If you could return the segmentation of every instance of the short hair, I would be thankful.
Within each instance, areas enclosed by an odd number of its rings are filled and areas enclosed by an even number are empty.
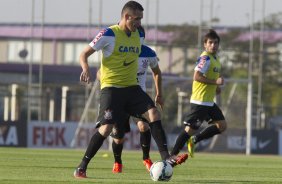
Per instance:
[[[144,11],[144,7],[143,9],[142,5],[135,1],[129,1],[123,6],[121,14],[123,15],[126,10],[130,10],[135,11],[137,10]]]
[[[205,34],[204,39],[204,43],[206,43],[208,39],[217,39],[218,41],[219,42],[220,42],[220,38],[216,32],[217,31],[215,31],[212,29],[210,29],[208,33]]]
[[[144,34],[144,39],[145,37],[145,30],[143,26],[139,26],[138,29],[138,31]]]

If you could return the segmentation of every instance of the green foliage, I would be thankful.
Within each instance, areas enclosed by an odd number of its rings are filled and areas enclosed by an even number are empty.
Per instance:
[[[264,23],[264,27],[267,29],[281,29],[282,27],[282,12],[277,12],[279,13],[275,13],[271,14],[265,18]],[[255,23],[254,27],[258,29],[259,28],[260,28],[261,21],[256,23]]]
[[[277,88],[277,85],[273,84],[268,84],[270,85],[264,86],[264,90],[265,92],[263,96],[263,101],[267,102],[269,102],[264,104],[264,105],[267,110],[267,115],[268,117],[281,115],[282,114],[281,109],[282,100],[281,98],[282,90],[281,88]]]
[[[174,35],[177,35],[172,44],[177,46],[180,47],[186,46],[195,47],[197,46],[197,41],[199,40],[195,39],[198,37],[198,27],[196,26],[186,24],[178,26],[179,25],[169,25],[162,28],[163,31],[167,31],[169,32],[171,31],[177,34]]]

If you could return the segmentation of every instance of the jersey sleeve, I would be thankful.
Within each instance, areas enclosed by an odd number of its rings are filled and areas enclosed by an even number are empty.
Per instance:
[[[159,58],[157,56],[156,52],[149,47],[145,45],[142,45],[141,50],[141,55],[140,53],[139,57],[147,58],[148,59],[150,68],[155,68],[158,64]]]
[[[109,45],[109,43],[112,37],[114,37],[114,33],[111,28],[108,28],[101,30],[96,36],[89,44],[89,46],[91,46],[94,50],[99,51],[97,50],[101,50]]]
[[[197,61],[196,66],[194,70],[197,71],[198,71],[204,74],[208,71],[210,64],[210,57],[205,55],[201,56],[200,56]]]
[[[156,68],[158,65],[159,58],[156,56],[157,57],[153,57],[149,58],[149,64],[150,68]]]

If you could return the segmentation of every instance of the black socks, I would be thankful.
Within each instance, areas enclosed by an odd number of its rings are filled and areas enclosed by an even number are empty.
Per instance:
[[[148,159],[150,158],[149,154],[151,141],[151,133],[150,129],[144,132],[140,132],[140,143],[143,153],[143,160]]]
[[[194,136],[194,141],[195,145],[196,143],[201,141],[202,140],[210,138],[217,134],[220,134],[221,133],[215,124],[214,124],[212,125],[211,125],[204,129],[199,133]]]
[[[161,155],[162,160],[165,160],[170,157],[169,153],[168,152],[166,136],[160,120],[157,121],[149,123],[149,125],[151,129],[151,133],[158,147],[159,151]]]
[[[82,160],[82,161],[78,167],[86,170],[88,164],[93,157],[95,155],[102,145],[105,139],[99,132],[98,130],[92,137],[90,141],[84,156]]]
[[[115,141],[112,142],[112,146],[115,162],[116,162],[120,164],[122,164],[122,160],[121,158],[123,147],[123,143],[119,144],[115,143]]]
[[[177,155],[184,146],[187,141],[188,141],[190,137],[186,131],[184,129],[178,136],[175,144],[171,152],[171,155]]]

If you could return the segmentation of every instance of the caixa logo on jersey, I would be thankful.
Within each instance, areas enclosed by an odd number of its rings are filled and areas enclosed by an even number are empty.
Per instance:
[[[119,48],[119,52],[126,53],[137,53],[138,55],[139,51],[139,47],[131,46],[120,46]]]
[[[26,122],[1,122],[0,125],[0,147],[26,147],[27,143],[27,133]]]

